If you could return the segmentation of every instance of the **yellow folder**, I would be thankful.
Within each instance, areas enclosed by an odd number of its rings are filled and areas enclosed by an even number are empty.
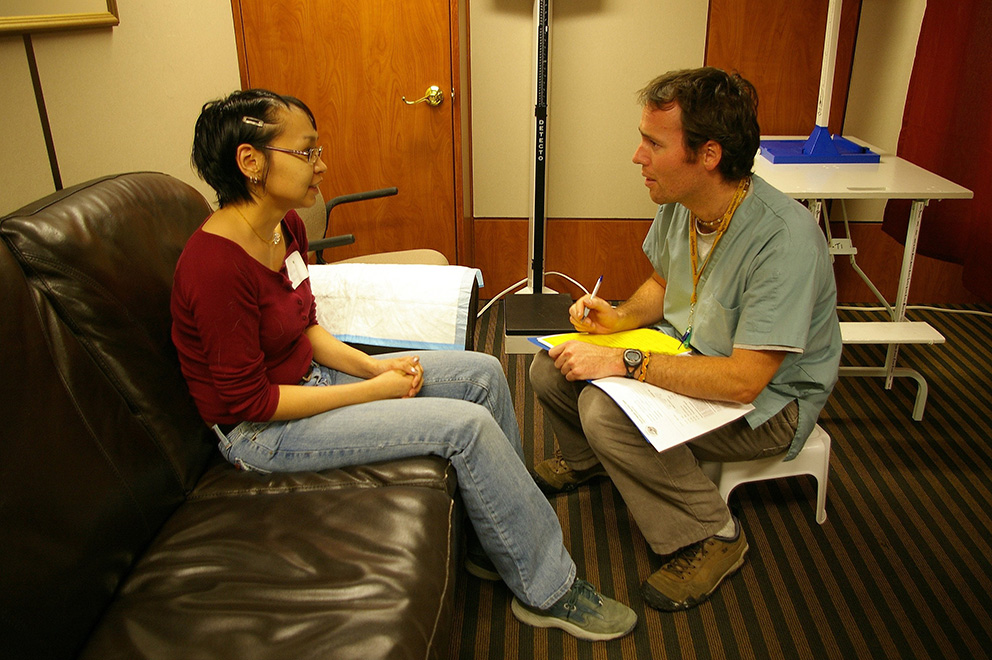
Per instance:
[[[642,328],[633,330],[607,334],[567,333],[546,336],[537,339],[544,347],[550,348],[571,340],[576,340],[603,346],[622,348],[634,348],[653,353],[674,355],[689,352],[689,348],[682,345],[680,341],[660,331],[649,328]]]

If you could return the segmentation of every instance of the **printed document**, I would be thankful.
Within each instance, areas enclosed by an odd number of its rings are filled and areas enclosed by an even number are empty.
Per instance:
[[[590,381],[609,395],[625,412],[651,444],[659,451],[681,444],[742,417],[755,408],[750,404],[735,404],[703,400],[685,396],[637,380],[621,377],[609,377]]]

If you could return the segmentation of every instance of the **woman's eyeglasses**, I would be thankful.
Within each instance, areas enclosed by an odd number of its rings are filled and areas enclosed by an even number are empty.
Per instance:
[[[322,154],[322,146],[314,147],[304,150],[297,150],[268,146],[263,147],[269,150],[292,154],[304,157],[310,165],[315,164]]]

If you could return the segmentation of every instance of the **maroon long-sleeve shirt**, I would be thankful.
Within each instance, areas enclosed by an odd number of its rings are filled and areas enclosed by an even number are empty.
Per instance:
[[[274,272],[250,256],[237,244],[225,238],[203,231],[201,226],[189,239],[177,264],[171,300],[172,336],[189,389],[201,415],[208,425],[269,420],[279,401],[278,384],[297,384],[307,372],[313,356],[312,347],[304,331],[316,322],[316,307],[308,278],[294,289],[284,262],[280,272]],[[296,250],[305,261],[307,245],[305,226],[296,211],[289,211],[282,224],[288,257]]]

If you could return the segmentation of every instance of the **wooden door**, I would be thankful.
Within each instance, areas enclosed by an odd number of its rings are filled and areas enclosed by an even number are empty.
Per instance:
[[[321,187],[324,198],[396,185],[400,192],[396,197],[337,206],[332,213],[330,234],[354,233],[356,244],[327,253],[327,258],[342,258],[383,251],[428,247],[440,251],[453,263],[457,261],[457,232],[461,218],[460,155],[455,147],[459,131],[457,105],[452,100],[457,60],[457,42],[452,43],[452,34],[457,35],[457,5],[449,0],[421,0],[415,3],[392,0],[232,0],[243,86],[267,88],[302,99],[314,111],[328,169]],[[434,84],[444,92],[443,102],[434,108],[425,103],[408,105],[401,99],[417,100]]]

